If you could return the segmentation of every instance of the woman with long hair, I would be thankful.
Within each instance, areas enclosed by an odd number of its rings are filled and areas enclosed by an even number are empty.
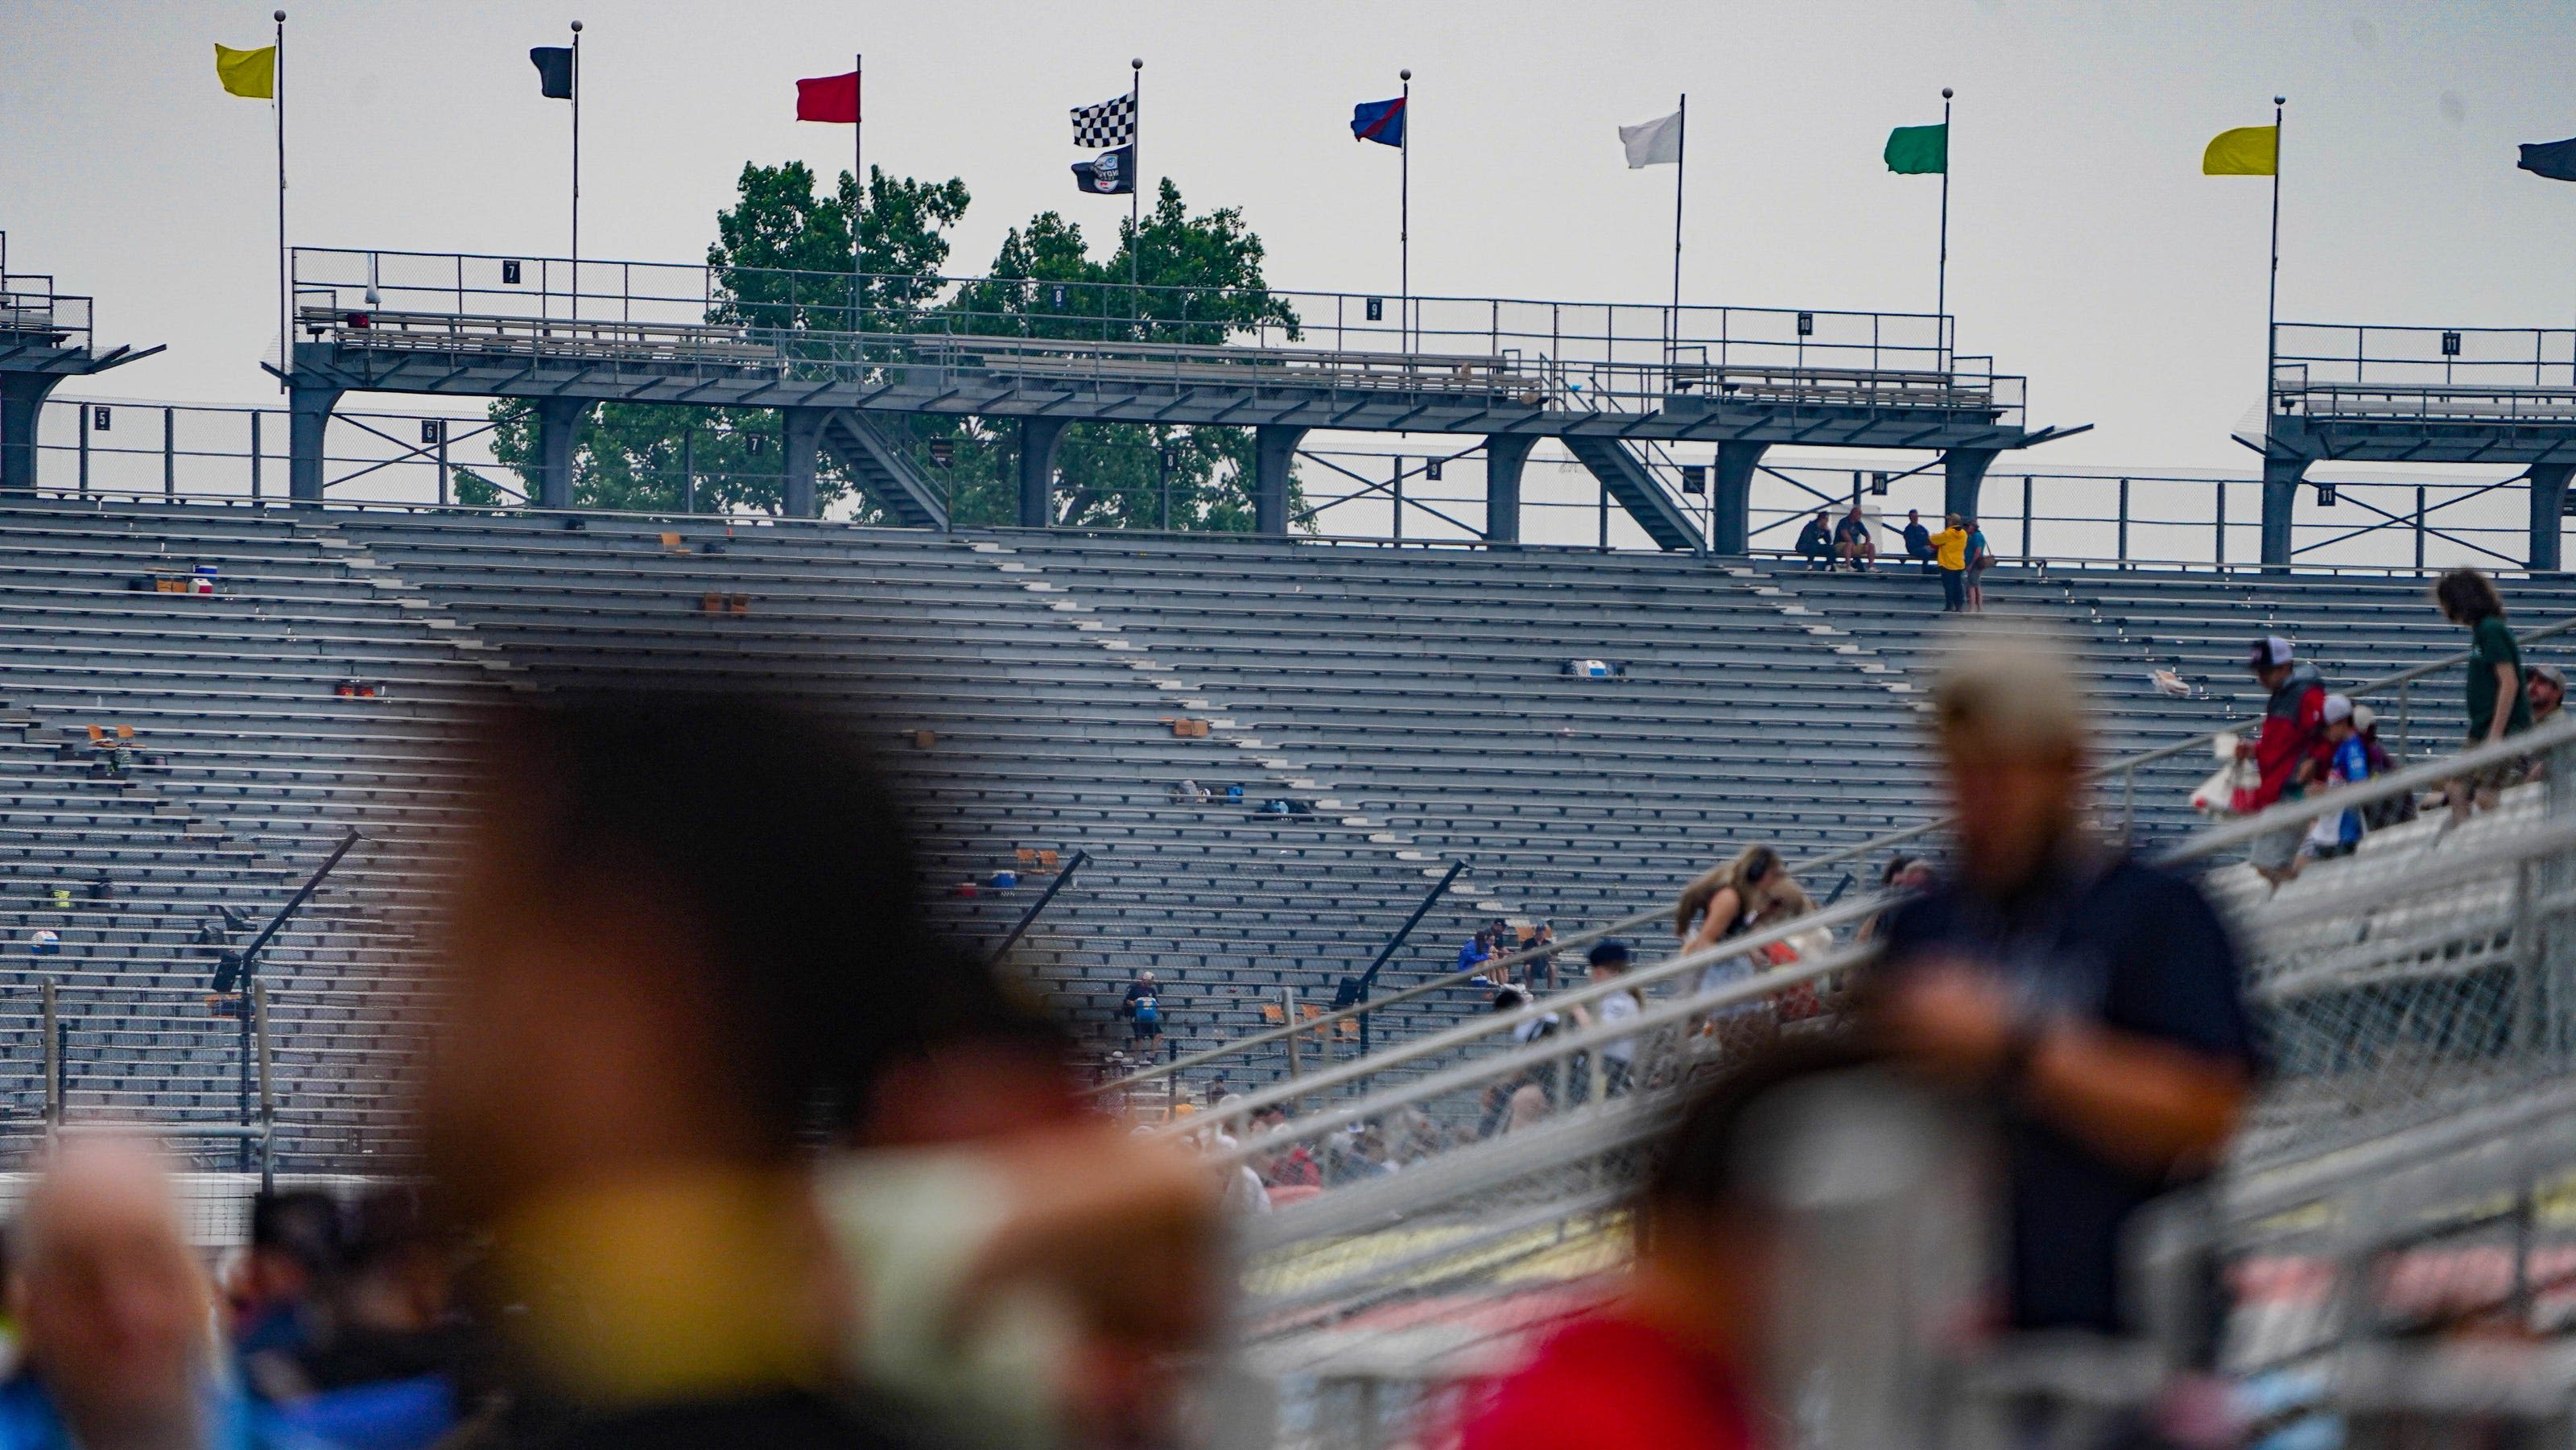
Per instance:
[[[1775,847],[1754,845],[1691,883],[1676,901],[1675,932],[1687,953],[1803,915],[1815,909],[1812,901],[1790,876]],[[1749,980],[1780,960],[1794,959],[1795,953],[1775,944],[1759,953],[1722,958],[1703,967],[1695,990],[1703,995],[1734,982]],[[1731,1033],[1754,1024],[1762,1004],[1747,1001],[1714,1013],[1721,1030]]]

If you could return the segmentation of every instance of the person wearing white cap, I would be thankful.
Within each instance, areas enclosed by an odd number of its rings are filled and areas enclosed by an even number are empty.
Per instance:
[[[2331,753],[2324,784],[2328,789],[2367,780],[2372,773],[2368,743],[2361,733],[2357,708],[2347,696],[2332,693],[2325,698],[2321,712],[2324,734]],[[2318,818],[2311,828],[2302,855],[2295,860],[2290,874],[2294,876],[2307,859],[2325,859],[2349,854],[2357,848],[2366,827],[2360,809],[2350,809]]]

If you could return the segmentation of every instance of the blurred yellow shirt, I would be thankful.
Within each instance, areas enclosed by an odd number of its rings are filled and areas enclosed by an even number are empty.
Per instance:
[[[1936,552],[1936,564],[1944,570],[1964,570],[1966,566],[1965,552],[1970,535],[1964,528],[1948,528],[1932,536],[1931,540]]]

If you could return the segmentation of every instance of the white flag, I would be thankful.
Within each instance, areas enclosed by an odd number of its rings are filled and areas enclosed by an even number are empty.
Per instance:
[[[1624,147],[1628,166],[1633,169],[1659,164],[1679,164],[1682,158],[1682,112],[1672,114],[1632,126],[1620,126],[1619,134]]]

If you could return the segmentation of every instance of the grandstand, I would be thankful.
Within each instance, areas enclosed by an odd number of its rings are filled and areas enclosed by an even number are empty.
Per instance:
[[[922,803],[927,864],[952,924],[992,945],[1078,849],[1091,861],[1015,949],[1103,1055],[1127,1046],[1113,1008],[1135,972],[1158,973],[1174,1052],[1204,1048],[1319,1004],[1370,960],[1455,861],[1466,865],[1380,979],[1380,991],[1445,970],[1460,939],[1493,917],[1578,927],[1652,907],[1707,861],[1753,838],[1807,859],[1937,817],[1912,712],[1937,621],[1927,582],[1894,570],[1867,577],[1661,555],[1538,549],[1468,551],[1052,531],[943,534],[776,521],[61,502],[11,503],[0,538],[0,617],[11,632],[8,917],[11,1129],[30,1132],[43,1113],[35,981],[63,985],[65,1109],[232,1123],[239,1114],[240,1025],[205,1000],[216,946],[200,931],[216,904],[263,921],[351,827],[365,840],[270,950],[284,1167],[349,1169],[400,1146],[381,1092],[420,1013],[425,874],[450,819],[454,778],[436,743],[440,715],[478,690],[636,670],[761,682],[861,708]],[[1995,576],[1994,605],[2053,619],[2079,643],[2114,753],[2172,743],[2246,715],[2257,703],[2238,654],[2256,629],[2289,634],[2346,684],[2457,648],[2413,581],[2060,568]],[[2140,838],[2176,836],[2206,761],[2186,753],[2143,772],[2130,799]],[[1461,990],[1391,1008],[1376,1029],[1398,1039],[1457,1020],[1479,997]],[[2459,735],[2454,689],[2413,694],[2404,719],[2419,754]],[[2576,611],[2576,587],[2533,578],[2511,586],[2525,617]],[[1286,1068],[1277,1048],[1188,1076],[1254,1086]],[[2176,669],[2194,697],[2171,698],[2147,676]],[[58,933],[60,956],[29,956],[35,932]],[[134,733],[124,763],[90,741]],[[86,897],[102,867],[115,894]]]

